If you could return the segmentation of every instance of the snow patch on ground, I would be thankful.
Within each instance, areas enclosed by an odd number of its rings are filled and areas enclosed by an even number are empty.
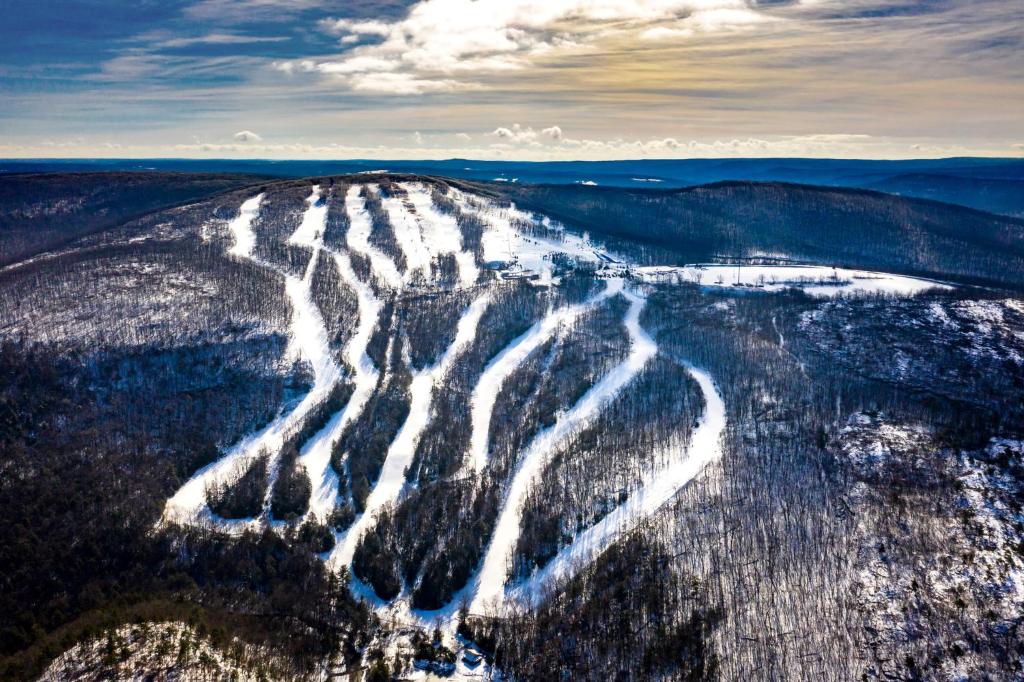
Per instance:
[[[235,680],[239,682],[255,682],[278,677],[270,656],[260,648],[235,639],[223,648],[215,647],[208,637],[199,634],[193,627],[179,622],[126,625],[110,631],[105,636],[75,645],[53,661],[40,678],[40,682],[119,680],[125,681],[172,680],[179,682],[206,682],[210,680]]]
[[[788,265],[749,265],[698,264],[685,266],[647,266],[630,268],[640,279],[648,282],[693,283],[708,287],[751,288],[771,292],[797,287],[812,296],[824,298],[849,295],[882,294],[897,296],[910,296],[932,289],[952,289],[950,285],[923,279],[885,273],[820,266]]]
[[[996,649],[980,649],[968,642],[984,641],[981,631],[1011,634],[1024,617],[1024,559],[1019,552],[1024,536],[1024,511],[1020,505],[1024,488],[1024,442],[993,438],[983,450],[955,452],[944,448],[925,426],[897,423],[878,413],[858,413],[840,433],[840,451],[849,458],[860,479],[853,485],[849,496],[860,546],[852,586],[858,610],[863,614],[866,642],[875,659],[867,664],[870,676],[898,677],[906,656],[916,655],[920,665],[924,649],[956,652],[929,662],[938,680],[984,679],[993,658],[1004,654]],[[892,518],[892,509],[902,509],[898,518]]]

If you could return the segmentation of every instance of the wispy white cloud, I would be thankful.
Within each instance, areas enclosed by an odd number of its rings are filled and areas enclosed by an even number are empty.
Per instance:
[[[283,42],[289,39],[283,36],[259,36],[230,33],[209,33],[204,35],[196,36],[170,38],[153,43],[152,48],[179,48],[197,45],[234,45]]]
[[[413,94],[482,88],[480,77],[489,73],[522,70],[541,60],[592,49],[604,40],[636,35],[652,39],[678,38],[697,32],[721,32],[777,20],[761,12],[753,0],[580,0],[421,0],[410,9],[406,17],[395,21],[338,19],[321,22],[321,28],[339,36],[343,46],[372,36],[377,42],[356,47],[336,58],[317,61],[316,72],[338,75],[355,89],[390,94]],[[294,72],[296,67],[278,66],[282,70]]]
[[[328,4],[323,0],[200,0],[187,6],[185,10],[186,15],[194,19],[228,21],[243,23],[262,18],[275,17],[280,18],[292,13],[311,9]]]

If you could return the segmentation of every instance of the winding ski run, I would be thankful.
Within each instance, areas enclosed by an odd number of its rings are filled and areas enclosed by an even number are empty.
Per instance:
[[[300,223],[287,242],[310,250],[311,258],[300,278],[256,256],[257,239],[251,224],[258,217],[264,194],[247,199],[228,226],[233,242],[227,253],[281,274],[293,311],[289,332],[289,351],[313,367],[313,387],[297,404],[230,448],[220,459],[197,472],[166,504],[162,522],[207,525],[232,534],[270,523],[270,500],[284,442],[341,381],[351,381],[354,389],[346,405],[303,445],[298,458],[314,487],[306,517],[324,522],[338,503],[338,481],[329,459],[345,427],[361,414],[377,386],[380,371],[366,353],[383,305],[374,291],[401,292],[417,275],[429,280],[435,258],[449,253],[455,258],[460,286],[473,286],[481,275],[473,254],[464,250],[456,218],[437,211],[427,185],[403,182],[404,195],[381,198],[408,267],[401,273],[393,260],[370,243],[373,224],[361,192],[379,193],[377,185],[351,185],[344,198],[349,224],[345,251],[330,249],[323,242],[328,207],[320,186],[313,187]],[[688,448],[673,448],[668,465],[649,473],[628,500],[578,536],[544,568],[519,584],[508,586],[508,567],[520,533],[523,499],[566,438],[591,422],[645,368],[659,347],[638,322],[647,299],[626,287],[622,277],[611,277],[602,291],[583,302],[553,309],[489,361],[471,392],[471,443],[464,457],[463,474],[482,473],[489,461],[490,424],[495,403],[504,384],[533,352],[592,308],[615,296],[623,296],[630,305],[622,321],[630,337],[630,352],[548,428],[538,434],[521,453],[481,566],[459,596],[476,612],[499,612],[508,601],[534,606],[548,590],[571,577],[621,536],[659,509],[720,453],[726,412],[711,377],[697,368],[686,366],[703,393],[706,410]],[[334,569],[349,567],[360,539],[373,527],[382,508],[399,500],[406,485],[406,472],[430,417],[432,400],[453,364],[476,339],[479,323],[492,298],[485,290],[462,312],[453,341],[434,364],[412,374],[409,414],[390,446],[364,511],[339,539],[327,560]],[[343,281],[358,297],[357,328],[342,350],[343,367],[330,352],[327,328],[312,298],[311,281],[319,258],[332,258]],[[232,521],[214,516],[206,502],[207,488],[232,483],[259,455],[270,458],[270,481],[260,516]],[[548,244],[520,233],[509,219],[525,217],[513,207],[500,210],[485,200],[452,193],[463,210],[477,214],[490,228],[485,235],[485,249],[518,247],[505,256],[546,268]],[[356,276],[348,251],[366,257],[377,288]],[[568,235],[561,245],[576,254],[597,260],[588,243]],[[454,602],[433,615],[455,615]],[[418,623],[428,614],[407,614]],[[555,283],[548,272],[543,282]]]
[[[622,290],[623,284],[622,279],[610,279],[604,290],[582,304],[561,307],[552,311],[502,350],[489,362],[478,380],[471,397],[471,432],[469,453],[463,471],[463,476],[471,472],[480,473],[489,461],[489,443],[491,418],[496,400],[505,382],[535,350],[553,337],[560,328],[571,326],[581,315]]]
[[[269,519],[270,500],[279,467],[281,451],[286,437],[301,426],[314,408],[328,397],[331,391],[344,377],[344,370],[333,359],[323,318],[312,299],[311,281],[319,257],[333,257],[344,282],[356,292],[359,315],[357,330],[344,349],[343,356],[354,372],[354,390],[346,406],[304,444],[299,462],[306,467],[314,486],[308,514],[324,520],[336,504],[337,479],[329,464],[331,450],[345,425],[358,416],[376,385],[377,371],[366,352],[381,306],[370,287],[356,277],[347,255],[327,248],[323,243],[327,206],[319,186],[313,186],[301,223],[287,241],[311,249],[310,260],[301,279],[254,255],[256,237],[252,229],[264,195],[258,195],[244,202],[237,217],[227,225],[234,242],[228,253],[275,271],[283,276],[292,311],[288,350],[310,364],[314,375],[313,386],[294,408],[282,412],[263,428],[238,442],[218,460],[196,472],[166,503],[162,519],[163,523],[188,523],[213,526],[225,532],[234,533],[257,527]],[[214,486],[230,484],[261,454],[269,458],[269,479],[261,515],[247,519],[223,519],[212,513],[207,502],[207,490]],[[360,251],[359,236],[349,234],[349,247]]]
[[[418,372],[414,373],[410,387],[409,414],[389,448],[379,477],[367,500],[365,510],[345,534],[332,553],[330,560],[332,565],[340,567],[350,564],[359,541],[365,533],[375,525],[379,511],[386,505],[396,501],[405,485],[407,467],[411,464],[422,433],[429,421],[431,404],[435,389],[459,355],[476,337],[477,327],[489,300],[489,295],[485,293],[477,297],[463,313],[458,323],[455,338],[435,364]]]
[[[588,423],[638,374],[657,353],[657,345],[639,324],[639,317],[646,302],[645,298],[624,288],[620,280],[610,280],[609,289],[613,287],[630,302],[623,322],[631,339],[631,349],[627,358],[613,368],[583,395],[572,408],[559,416],[554,424],[537,435],[521,455],[515,472],[504,499],[503,504],[477,579],[471,610],[476,611],[499,609],[504,600],[505,586],[512,555],[520,534],[522,506],[528,492],[559,446],[572,434]]]
[[[687,363],[682,363],[699,386],[705,403],[705,410],[700,423],[693,433],[688,448],[674,447],[670,464],[648,473],[643,486],[594,525],[580,533],[571,544],[564,548],[542,569],[511,591],[515,601],[534,607],[556,587],[570,579],[612,545],[619,537],[635,528],[644,519],[652,515],[672,499],[679,490],[693,479],[711,462],[722,456],[722,436],[727,422],[724,403],[710,375]]]

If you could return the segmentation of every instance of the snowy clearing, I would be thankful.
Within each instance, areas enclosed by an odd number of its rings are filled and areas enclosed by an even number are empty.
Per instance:
[[[630,269],[642,280],[647,282],[694,283],[702,286],[748,288],[771,292],[792,288],[798,288],[815,297],[833,297],[843,295],[874,294],[886,294],[898,296],[911,296],[930,289],[951,289],[951,285],[913,277],[877,272],[820,266],[789,265],[785,266],[751,265],[696,264],[687,266],[644,266]]]

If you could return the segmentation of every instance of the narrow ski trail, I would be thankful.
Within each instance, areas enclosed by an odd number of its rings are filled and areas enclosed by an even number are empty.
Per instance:
[[[434,365],[414,373],[410,388],[410,409],[407,417],[389,448],[378,479],[367,500],[365,510],[343,537],[331,556],[331,564],[338,568],[350,565],[358,542],[366,531],[372,528],[382,507],[397,500],[406,482],[405,472],[412,460],[421,435],[430,418],[430,409],[434,390],[450,368],[461,351],[475,339],[479,322],[490,300],[490,295],[486,293],[477,297],[466,309],[459,320],[455,338],[438,361]]]
[[[722,456],[722,437],[726,424],[725,404],[710,375],[687,363],[682,363],[698,385],[704,398],[705,408],[700,424],[692,435],[688,448],[673,448],[676,456],[670,464],[648,472],[643,486],[594,525],[577,535],[571,544],[561,550],[545,567],[511,590],[511,595],[515,600],[532,607],[537,606],[550,590],[569,580],[621,537],[657,511],[674,497],[679,490],[692,480],[711,462]]]
[[[555,424],[538,434],[524,451],[506,495],[480,570],[476,578],[476,586],[470,609],[477,613],[500,609],[503,603],[509,563],[520,534],[522,504],[532,484],[543,469],[553,451],[570,434],[582,426],[603,408],[640,372],[657,352],[657,345],[639,324],[639,317],[646,302],[642,296],[624,289],[620,292],[629,302],[630,306],[623,320],[631,339],[631,350],[626,359],[608,372],[600,381],[589,389],[569,411],[559,416]]]
[[[464,250],[461,230],[455,217],[438,211],[435,206],[429,189],[421,183],[401,183],[401,187],[405,192],[419,219],[423,242],[432,256],[451,254],[455,257],[459,273],[460,286],[469,287],[476,283],[480,273],[474,254]],[[403,212],[408,213],[402,205]]]
[[[299,426],[313,408],[327,397],[334,386],[341,378],[341,369],[331,357],[326,328],[310,292],[310,281],[320,252],[315,248],[302,278],[291,275],[253,255],[256,239],[250,225],[258,214],[263,194],[243,202],[238,216],[228,226],[235,242],[229,253],[274,270],[284,276],[286,292],[292,305],[288,352],[296,354],[310,363],[314,373],[313,386],[294,408],[280,413],[266,426],[236,443],[219,459],[196,472],[166,503],[161,522],[201,522],[214,525],[224,531],[237,532],[257,526],[266,515],[279,461],[280,452],[287,434]],[[207,503],[206,491],[209,486],[233,482],[232,477],[262,452],[270,457],[270,479],[260,517],[230,520],[217,517],[211,512]],[[299,236],[295,244],[312,234],[314,241],[321,236],[326,207],[320,206],[320,189],[316,186],[307,201],[309,205],[296,232]]]
[[[348,342],[343,352],[344,358],[354,372],[354,390],[344,408],[333,416],[321,431],[314,435],[300,454],[300,462],[306,469],[313,487],[307,518],[314,517],[321,522],[326,521],[338,500],[338,478],[330,464],[331,454],[345,427],[360,415],[376,387],[379,372],[367,353],[367,348],[374,331],[382,305],[370,288],[356,276],[347,254],[332,252],[335,262],[342,277],[357,293],[359,319],[356,332]]]
[[[373,270],[391,289],[400,290],[403,285],[403,278],[393,260],[368,242],[372,229],[372,221],[364,200],[360,195],[361,185],[351,185],[346,194],[346,208],[350,224],[347,235],[347,241],[349,248],[369,258]],[[376,191],[376,185],[367,185],[368,191]]]
[[[607,281],[605,289],[582,304],[564,306],[551,311],[540,321],[505,347],[489,362],[478,380],[471,397],[471,435],[468,456],[460,476],[468,475],[472,470],[479,474],[489,461],[490,422],[496,400],[505,382],[531,353],[552,337],[562,325],[570,325],[585,312],[623,290],[623,282],[620,278]]]
[[[312,485],[312,492],[306,516],[325,523],[338,501],[338,478],[330,464],[332,451],[346,425],[359,415],[375,389],[378,372],[366,352],[382,306],[370,287],[356,276],[347,254],[328,248],[323,241],[328,206],[321,202],[320,188],[316,187],[309,201],[312,207],[288,242],[314,249],[314,259],[326,255],[332,257],[343,280],[356,294],[358,307],[358,319],[356,331],[346,344],[341,354],[353,371],[354,389],[344,407],[331,416],[327,424],[309,439],[300,452],[299,462],[306,470]],[[306,277],[312,276],[315,260],[311,264]]]

